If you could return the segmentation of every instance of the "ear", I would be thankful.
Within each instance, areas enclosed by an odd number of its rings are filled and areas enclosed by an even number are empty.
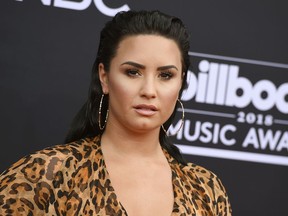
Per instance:
[[[108,82],[108,75],[104,68],[104,67],[103,63],[99,63],[98,68],[99,77],[101,84],[102,88],[102,92],[105,94],[108,94],[109,93]]]

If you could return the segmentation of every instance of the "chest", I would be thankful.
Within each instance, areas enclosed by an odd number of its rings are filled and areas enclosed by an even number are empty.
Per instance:
[[[169,166],[150,167],[130,167],[126,166],[121,168],[113,169],[113,166],[110,166],[109,173],[109,178],[111,181],[111,185],[115,193],[117,198],[121,204],[125,209],[129,216],[138,215],[136,216],[153,215],[164,216],[171,215],[173,209],[174,201],[174,197],[171,170]]]
[[[203,199],[205,191],[193,178],[187,178],[186,174],[179,171],[179,168],[175,168],[171,165],[166,169],[162,167],[160,170],[146,169],[141,169],[138,167],[135,169],[118,169],[114,172],[109,172],[104,163],[100,162],[90,174],[88,179],[87,177],[84,183],[77,178],[72,179],[73,190],[64,201],[68,215],[127,215],[131,216],[135,215],[139,216],[144,215],[174,215],[213,215],[210,204],[208,205],[206,200]]]
[[[139,216],[146,215],[174,215],[172,216],[181,215],[203,215],[212,216],[213,214],[212,210],[202,198],[202,195],[198,192],[197,188],[193,188],[181,180],[173,170],[170,181],[165,182],[165,180],[161,183],[161,177],[157,183],[145,178],[141,181],[135,182],[135,179],[131,178],[124,178],[127,176],[121,176],[122,182],[113,181],[107,171],[103,170],[94,174],[95,176],[88,186],[83,192],[78,194],[81,205],[76,207],[80,210],[77,214],[86,215],[122,215],[131,216],[135,215]],[[95,178],[96,176],[101,178]],[[71,212],[73,215],[75,212]]]

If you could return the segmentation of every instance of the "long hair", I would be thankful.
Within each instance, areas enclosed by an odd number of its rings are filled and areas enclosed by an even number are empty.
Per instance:
[[[99,62],[104,65],[105,71],[109,71],[111,59],[116,55],[119,44],[124,38],[135,35],[158,35],[175,41],[178,46],[181,53],[182,67],[182,75],[183,79],[181,88],[179,92],[179,97],[186,85],[187,72],[190,64],[188,52],[189,52],[189,35],[183,23],[179,18],[167,15],[157,11],[128,11],[117,13],[112,20],[107,22],[101,32],[97,56],[92,69],[92,76],[87,100],[82,107],[73,120],[65,140],[65,142],[71,142],[83,138],[96,136],[102,134],[104,130],[100,130],[98,123],[98,113],[101,96],[103,94],[99,77],[98,68]],[[162,147],[167,150],[167,152],[179,162],[183,164],[186,164],[177,147],[173,145],[163,130],[160,130],[159,141]],[[108,109],[109,97],[105,95],[102,105],[101,123],[105,121],[106,112]],[[177,103],[173,112],[169,119],[163,124],[164,128],[168,129],[176,113],[177,107]]]

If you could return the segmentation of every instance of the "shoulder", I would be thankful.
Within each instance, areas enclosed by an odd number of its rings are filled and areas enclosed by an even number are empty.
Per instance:
[[[212,208],[217,215],[231,215],[231,208],[227,193],[225,188],[222,183],[219,177],[211,171],[201,166],[197,165],[193,163],[189,163],[185,166],[180,166],[182,172],[191,183],[193,188],[198,191],[196,192],[202,195],[206,201]]]
[[[193,163],[188,163],[187,165],[182,167],[182,171],[186,173],[187,173],[188,176],[192,176],[198,180],[200,185],[201,184],[204,185],[211,190],[219,190],[224,192],[225,190],[225,189],[221,181],[216,174],[206,168],[203,167],[195,164]]]
[[[44,149],[24,157],[15,163],[0,175],[0,190],[1,194],[5,193],[4,191],[11,193],[11,189],[10,186],[17,186],[21,187],[25,185],[29,188],[39,187],[39,184],[46,185],[59,184],[64,178],[68,179],[77,169],[80,165],[81,166],[91,159],[91,155],[95,156],[98,149],[98,138],[88,138],[66,144],[58,145]],[[19,191],[15,191],[17,194]]]
[[[27,177],[29,181],[34,182],[39,178],[42,178],[44,174],[49,180],[52,174],[59,170],[61,166],[69,167],[71,162],[74,161],[78,163],[85,158],[89,157],[93,151],[97,150],[97,139],[92,139],[88,138],[86,139],[82,139],[78,141],[46,148],[24,157],[12,165],[12,166],[2,173],[0,179],[1,179],[9,173],[13,173],[16,174],[15,171],[22,173]]]
[[[84,139],[67,144],[59,145],[44,149],[21,159],[0,175],[0,213],[10,211],[18,215],[18,213],[29,215],[33,212],[33,213],[42,215],[44,210],[46,214],[51,203],[55,202],[57,196],[61,196],[57,198],[57,203],[66,202],[68,198],[65,198],[75,183],[71,180],[77,174],[78,179],[85,175],[86,179],[87,173],[84,169],[88,167],[87,163],[91,168],[91,157],[95,157],[99,149],[98,144],[99,139],[96,138],[92,139]]]

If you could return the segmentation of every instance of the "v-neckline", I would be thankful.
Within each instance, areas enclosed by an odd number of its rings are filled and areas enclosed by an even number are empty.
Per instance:
[[[171,173],[171,180],[173,196],[173,202],[172,211],[170,215],[172,216],[176,210],[176,213],[178,209],[176,199],[176,186],[174,183],[177,175],[174,169],[173,168],[174,164],[173,163],[173,158],[167,156],[170,154],[162,147],[162,150],[165,157],[169,165]],[[128,214],[124,206],[119,199],[116,192],[114,187],[113,187],[109,172],[107,168],[104,156],[102,149],[101,142],[101,136],[99,139],[99,151],[101,156],[102,164],[103,162],[103,167],[105,174],[106,177],[109,181],[109,188],[111,189],[110,192],[114,193],[115,199],[116,199],[125,215],[128,216]]]

